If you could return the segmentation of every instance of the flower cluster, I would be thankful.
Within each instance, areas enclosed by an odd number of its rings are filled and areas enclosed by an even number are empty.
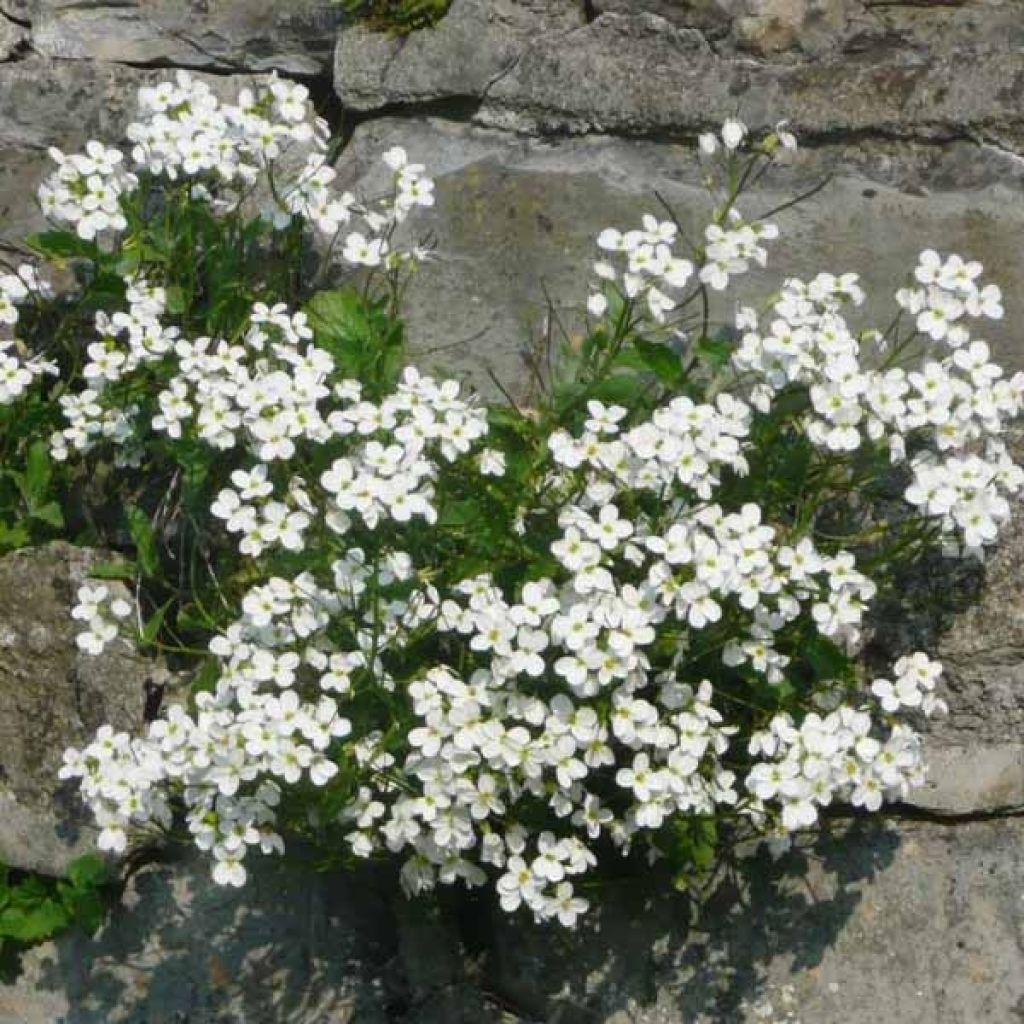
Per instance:
[[[138,186],[138,176],[123,169],[124,155],[118,149],[107,147],[94,139],[87,143],[85,153],[66,155],[53,146],[47,151],[58,168],[50,178],[40,186],[38,198],[44,214],[56,222],[72,224],[82,240],[92,240],[106,230],[121,231],[128,225],[121,204],[122,197]]]
[[[113,593],[109,587],[102,585],[83,585],[77,591],[77,603],[71,611],[72,618],[85,624],[86,630],[77,634],[76,643],[80,650],[93,655],[99,654],[118,634],[118,622],[128,619],[135,612],[132,603],[124,597]]]
[[[643,228],[624,232],[611,228],[603,230],[596,240],[599,248],[620,258],[625,265],[619,269],[607,258],[594,263],[593,270],[598,279],[606,284],[619,286],[626,297],[643,299],[651,317],[658,323],[664,323],[668,314],[694,297],[675,298],[694,277],[694,263],[675,254],[673,247],[678,235],[677,225],[672,221],[660,221],[648,213],[643,218]],[[767,252],[761,243],[778,237],[777,225],[763,222],[746,223],[736,207],[731,207],[723,217],[723,223],[710,223],[705,230],[705,248],[696,255],[702,261],[697,274],[699,281],[717,291],[725,291],[731,278],[747,272],[753,263],[763,267],[767,261]],[[588,311],[595,316],[602,316],[610,305],[605,291],[594,291],[588,301]]]
[[[57,373],[56,367],[49,361],[38,355],[26,354],[24,345],[16,339],[0,338],[0,406],[8,405],[20,398],[35,379],[45,373]],[[0,324],[12,329],[18,324],[20,316],[18,307],[34,294],[45,298],[52,294],[50,287],[41,279],[33,266],[26,264],[17,267],[17,272],[0,275]]]
[[[1024,488],[1024,473],[1011,460],[1002,437],[1008,423],[1024,409],[1024,372],[1006,380],[984,340],[971,341],[967,327],[955,321],[962,317],[1001,317],[999,288],[976,283],[982,268],[951,255],[943,264],[934,252],[925,251],[916,272],[918,279],[930,281],[928,289],[902,290],[897,297],[901,308],[917,313],[916,332],[888,351],[879,349],[877,332],[853,333],[843,315],[843,304],[859,305],[864,299],[855,274],[820,274],[809,283],[788,279],[767,323],[761,326],[756,311],[745,307],[736,320],[743,339],[732,360],[738,371],[751,375],[750,400],[761,412],[768,412],[776,395],[796,384],[806,388],[811,402],[803,429],[813,445],[831,452],[853,452],[884,440],[894,463],[909,462],[913,480],[905,491],[905,500],[939,521],[942,531],[974,551],[992,542],[1011,511],[1007,498]],[[944,348],[910,368],[898,364],[922,334]],[[933,319],[940,314],[946,329],[939,330]]]
[[[407,583],[413,571],[405,552],[388,551],[381,566],[369,565],[363,551],[354,546],[332,564],[330,587],[320,587],[307,573],[290,580],[274,577],[248,591],[242,601],[243,616],[209,646],[223,666],[215,693],[198,696],[194,717],[177,707],[168,719],[155,722],[144,739],[118,736],[112,749],[106,736],[68,759],[64,775],[83,777],[83,793],[96,809],[112,849],[132,827],[164,821],[166,807],[151,791],[169,783],[184,786],[189,826],[200,846],[213,852],[216,881],[241,885],[246,876],[242,863],[248,845],[270,852],[283,844],[273,827],[281,787],[304,779],[324,787],[339,769],[324,752],[352,729],[332,694],[348,694],[353,673],[370,665],[382,672],[381,655],[424,621],[437,599],[420,592],[369,610],[363,607],[368,588]],[[382,521],[405,522],[414,516],[435,520],[430,480],[438,475],[438,464],[466,457],[488,428],[483,412],[461,398],[455,382],[440,384],[408,367],[396,393],[377,405],[361,399],[358,381],[342,381],[318,397],[332,397],[339,405],[322,420],[312,403],[302,439],[315,444],[343,438],[353,443],[349,456],[337,458],[318,480],[316,508],[297,477],[290,480],[287,502],[276,501],[267,461],[231,473],[232,487],[221,489],[210,511],[233,533],[242,533],[241,552],[254,558],[273,545],[301,552],[313,515],[335,535],[349,532],[352,512],[373,529]],[[255,310],[247,341],[259,351],[302,341],[295,318],[280,310]],[[97,654],[118,631],[100,612],[107,588],[84,588],[74,615],[89,622],[89,632],[80,635],[79,645]],[[327,628],[344,616],[355,624],[354,650],[338,652],[326,635]],[[248,436],[246,447],[253,457],[266,458],[265,439],[258,431]],[[218,438],[198,432],[197,439],[218,448]],[[263,421],[277,414],[260,407]],[[258,782],[256,794],[241,787]],[[147,766],[135,777],[132,764]],[[112,613],[123,615],[117,601]]]
[[[257,86],[240,90],[235,103],[222,102],[207,83],[179,70],[174,80],[138,90],[138,118],[127,128],[133,170],[127,170],[125,154],[92,139],[82,154],[66,155],[53,148],[49,153],[59,167],[38,189],[42,209],[55,222],[71,225],[81,239],[91,240],[104,233],[123,231],[127,226],[123,200],[138,189],[143,175],[172,183],[185,181],[190,199],[207,199],[217,211],[235,210],[255,200],[259,215],[280,230],[296,221],[311,225],[332,242],[357,214],[365,220],[365,228],[347,234],[342,257],[351,264],[369,266],[407,261],[417,254],[391,250],[390,234],[414,207],[433,205],[432,181],[396,147],[384,156],[393,173],[394,194],[365,207],[349,191],[337,195],[331,186],[338,174],[328,163],[328,127],[315,113],[306,86],[269,77]]]
[[[650,214],[644,216],[642,229],[624,232],[611,228],[603,230],[596,240],[599,248],[611,254],[618,254],[625,265],[621,271],[605,259],[594,264],[594,273],[603,281],[616,282],[621,275],[622,287],[629,297],[641,296],[645,299],[650,315],[662,322],[666,313],[675,308],[675,302],[663,289],[681,290],[693,276],[693,263],[675,255],[672,250],[678,234],[677,226],[671,221],[660,222]],[[588,304],[590,312],[598,317],[608,309],[608,299],[600,292],[593,294]]]
[[[819,808],[841,801],[876,811],[885,799],[900,799],[925,780],[919,736],[905,725],[895,724],[884,740],[873,735],[873,722],[869,711],[845,706],[823,716],[812,711],[797,725],[788,714],[776,715],[766,729],[753,735],[748,746],[751,755],[756,759],[744,782],[753,799],[749,812],[754,814],[769,801],[777,801],[781,807],[781,828],[791,831],[811,826],[818,820]]]
[[[856,660],[870,605],[884,580],[872,578],[877,533],[835,533],[829,517],[852,489],[853,455],[878,478],[900,465],[924,527],[899,535],[923,549],[940,532],[976,549],[993,541],[1024,478],[999,438],[1024,401],[1024,374],[1007,380],[963,322],[1001,314],[1000,297],[971,263],[926,252],[899,304],[914,331],[854,332],[844,312],[864,299],[855,274],[787,280],[766,310],[740,309],[738,342],[717,362],[700,365],[706,336],[679,357],[668,322],[764,259],[775,225],[744,222],[731,195],[717,207],[699,249],[682,257],[677,224],[647,215],[637,231],[604,230],[590,315],[607,320],[590,340],[616,390],[584,376],[540,411],[490,410],[459,385],[408,367],[371,384],[343,371],[354,307],[334,325],[289,303],[242,301],[230,330],[197,338],[175,314],[165,279],[145,268],[126,276],[124,311],[98,313],[79,381],[60,398],[67,425],[50,440],[56,458],[113,448],[127,463],[153,445],[202,481],[188,496],[204,544],[191,569],[216,556],[231,568],[206,590],[204,684],[135,737],[103,730],[81,751],[68,751],[62,775],[79,779],[108,849],[123,849],[137,830],[170,828],[177,817],[212,860],[217,883],[243,885],[250,853],[280,853],[297,812],[356,857],[396,856],[410,894],[443,884],[492,885],[502,907],[572,927],[589,906],[580,881],[597,870],[600,850],[676,862],[680,825],[711,820],[776,839],[815,825],[823,807],[840,802],[875,810],[923,781],[922,742],[904,716],[941,713],[940,666],[919,651],[895,661],[890,679],[867,680]],[[411,256],[393,248],[395,226],[433,199],[429,177],[399,149],[384,154],[395,188],[383,207],[335,197],[304,89],[275,81],[227,106],[187,76],[144,93],[132,160],[147,174],[189,180],[222,216],[233,188],[272,173],[277,186],[261,214],[280,227],[296,216],[331,235],[358,212],[367,226],[345,238],[343,260],[368,270],[396,270]],[[80,647],[97,654],[131,619],[134,607],[101,585],[79,592]],[[734,120],[700,150],[738,161],[750,133]],[[755,152],[761,160],[792,142],[781,126]],[[652,374],[618,359],[633,341]],[[377,342],[369,329],[353,331],[362,355]],[[795,484],[779,467],[780,453],[793,453]]]
[[[120,853],[128,847],[128,826],[170,826],[172,821],[170,793],[163,785],[166,775],[159,751],[150,744],[134,739],[127,733],[115,733],[109,725],[100,728],[91,742],[83,751],[67,750],[59,774],[60,779],[80,779],[82,797],[88,804],[100,829],[97,843],[100,849]],[[163,727],[173,729],[176,725],[173,711]]]
[[[329,695],[304,701],[293,687],[299,667],[299,656],[277,651],[323,624],[338,600],[302,578],[290,582],[275,578],[252,591],[244,603],[249,611],[210,647],[223,661],[223,673],[215,692],[197,695],[194,714],[176,706],[151,726],[143,739],[104,732],[82,751],[68,753],[61,776],[82,778],[83,791],[104,830],[106,848],[123,849],[129,827],[168,823],[167,782],[183,785],[188,807],[187,823],[199,848],[210,850],[215,860],[214,878],[220,883],[240,885],[246,880],[242,861],[248,846],[257,845],[267,852],[284,848],[272,826],[281,792],[277,779],[292,785],[305,776],[322,786],[339,770],[323,753],[334,739],[347,735],[352,728]]]
[[[593,271],[602,287],[593,289],[588,302],[588,311],[594,316],[602,316],[609,309],[608,286],[617,287],[626,298],[643,298],[648,314],[658,323],[664,323],[668,314],[693,300],[698,292],[692,291],[684,297],[677,297],[696,274],[699,284],[723,292],[732,278],[748,272],[752,264],[765,267],[768,254],[762,243],[778,238],[778,227],[770,222],[746,221],[736,205],[737,192],[726,188],[722,203],[715,208],[713,220],[704,230],[704,246],[692,252],[693,260],[678,256],[673,249],[681,234],[676,218],[662,222],[650,214],[643,215],[641,228],[624,232],[609,227],[599,234],[596,245],[610,255],[593,264]],[[699,137],[699,149],[702,156],[709,157],[722,152],[728,162],[749,135],[747,127],[736,119],[727,119],[718,135],[706,132]],[[796,139],[780,125],[762,144],[766,151],[796,148]],[[615,255],[625,265],[618,269],[611,260]]]
[[[899,659],[893,666],[895,681],[876,679],[871,686],[871,691],[878,699],[885,711],[892,713],[900,712],[904,708],[919,709],[927,716],[944,713],[948,710],[946,704],[934,694],[935,689],[942,672],[942,666],[923,653],[919,652],[911,656]]]

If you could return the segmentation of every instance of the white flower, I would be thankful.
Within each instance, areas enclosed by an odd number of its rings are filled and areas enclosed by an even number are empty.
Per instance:
[[[717,151],[718,145],[717,137],[713,133],[707,132],[699,135],[698,140],[698,144],[699,152],[705,156],[711,156]]]
[[[722,140],[725,146],[729,150],[734,150],[738,148],[746,135],[748,130],[744,124],[736,119],[730,118],[725,121],[722,126],[721,133]]]

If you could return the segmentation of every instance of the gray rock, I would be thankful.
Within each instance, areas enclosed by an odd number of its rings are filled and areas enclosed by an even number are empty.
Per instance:
[[[962,608],[938,639],[937,653],[943,663],[950,714],[948,720],[936,722],[932,728],[938,737],[966,744],[1018,742],[1024,730],[1024,608],[1021,604],[1020,582],[1024,568],[1024,512],[1018,509],[1000,544],[962,599]],[[1022,455],[1018,444],[1017,457]]]
[[[519,352],[546,329],[548,295],[560,322],[570,334],[581,326],[574,312],[585,299],[594,238],[603,226],[631,226],[644,211],[658,212],[656,190],[672,203],[691,236],[709,209],[690,146],[602,137],[532,140],[436,119],[381,118],[362,124],[338,164],[344,183],[372,191],[380,184],[375,163],[380,152],[392,145],[402,145],[437,176],[437,207],[413,217],[413,230],[432,231],[438,240],[436,258],[420,270],[409,290],[406,307],[412,345],[429,365],[471,374],[477,383],[488,384],[480,363],[489,364],[514,391],[525,381]],[[861,165],[839,162],[844,173],[805,205],[778,218],[783,237],[772,246],[768,268],[741,279],[738,295],[763,298],[786,276],[812,274],[824,269],[860,272],[873,302],[869,313],[884,326],[894,309],[891,297],[925,246],[956,251],[981,259],[1006,292],[1011,309],[1024,277],[1018,243],[1024,213],[1005,184],[919,195],[869,179],[881,162],[878,158]],[[808,151],[764,188],[751,195],[744,208],[753,212],[770,209],[833,170],[835,155]],[[989,333],[1000,358],[1010,367],[1024,367],[1024,355],[1011,313]],[[719,315],[732,316],[731,296]]]
[[[447,15],[434,27],[414,33],[405,38],[394,38],[358,25],[341,30],[335,54],[335,88],[344,105],[357,110],[369,110],[391,103],[413,103],[444,98],[469,98],[483,96],[495,80],[510,71],[538,35],[550,33],[560,34],[584,24],[583,5],[557,0],[455,0]]]
[[[862,5],[856,0],[593,0],[591,5],[595,15],[610,13],[623,15],[654,14],[679,27],[698,29],[715,44],[716,53],[733,56],[738,51],[751,51],[762,57],[772,57],[794,50],[813,55],[839,47],[847,36],[847,24],[854,12],[862,12]]]
[[[608,13],[621,14],[652,13],[679,27],[697,28],[710,34],[722,35],[726,33],[739,5],[735,0],[593,0],[591,7],[595,15]]]
[[[139,85],[154,79],[154,73],[115,65],[62,62],[33,57],[24,60],[0,65],[0,143],[6,147],[33,150],[53,145],[70,152],[91,136],[109,141],[119,138],[135,106],[135,94]]]
[[[765,127],[786,116],[796,130],[821,138],[863,131],[906,137],[950,138],[971,126],[978,131],[988,125],[1020,125],[1020,102],[1014,91],[1024,60],[1019,50],[992,35],[972,44],[966,36],[924,55],[912,49],[883,53],[861,62],[843,59],[777,64],[718,57],[698,30],[673,26],[658,16],[605,14],[576,32],[540,37],[511,70],[488,89],[477,119],[484,123],[542,131],[592,131],[631,134],[690,131],[716,123],[738,112],[752,126]]]
[[[942,815],[964,815],[999,812],[1018,809],[1024,812],[1024,744],[1012,743],[990,746],[975,743],[969,746],[943,746],[931,741],[926,748],[926,759],[928,766],[928,781],[925,787],[912,792],[907,801],[910,805]]]
[[[335,62],[335,87],[344,105],[360,111],[457,99],[475,101],[477,122],[528,133],[557,134],[588,132],[636,135],[693,133],[736,113],[760,128],[787,116],[796,130],[825,141],[868,131],[880,136],[945,140],[971,133],[1022,132],[1019,84],[1024,81],[1023,27],[1012,9],[988,8],[982,25],[972,12],[944,6],[924,17],[899,5],[867,8],[850,0],[701,0],[691,3],[650,0],[640,4],[598,0],[591,6],[597,16],[582,23],[577,5],[505,0],[488,6],[480,0],[459,0],[438,27],[398,41],[357,28],[341,32]],[[753,55],[786,59],[754,60]]]
[[[28,30],[22,25],[18,23],[0,15],[0,61],[6,61],[12,59],[27,46],[29,35]]]
[[[45,226],[45,220],[34,198],[37,185],[52,169],[52,164],[45,153],[8,146],[0,146],[0,239],[17,242],[29,234],[42,230]]]
[[[366,879],[331,878],[330,883],[311,869],[286,868],[278,859],[255,865],[245,891],[225,889],[210,882],[208,863],[193,855],[173,862],[147,866],[129,880],[120,905],[95,939],[74,932],[30,951],[22,960],[23,974],[14,985],[0,986],[0,1024],[146,1024],[243,1022],[253,1024],[386,1024],[389,1006],[403,997],[402,979],[390,968],[396,949],[389,894],[366,884]]]
[[[210,885],[205,866],[190,854],[176,863],[148,867],[129,882],[123,902],[95,940],[71,934],[28,953],[18,983],[0,987],[0,1023],[151,1024],[158,1022],[280,1024],[669,1024],[872,1024],[880,1018],[916,1024],[1011,1021],[1024,996],[1021,957],[1024,822],[1008,819],[974,824],[885,826],[832,824],[834,835],[778,861],[745,855],[701,913],[656,870],[592,892],[601,907],[575,932],[536,927],[473,897],[441,914],[397,902],[388,875],[318,876],[271,861],[255,865],[250,886],[238,893]]]
[[[114,146],[123,143],[124,130],[135,114],[137,88],[173,77],[172,70],[144,70],[119,64],[94,61],[61,61],[34,56],[0,65],[0,238],[16,241],[47,226],[35,200],[37,185],[54,167],[44,152],[50,145],[72,153],[92,137]],[[195,72],[195,76],[207,82],[218,95],[233,99],[241,88],[253,82],[251,75],[214,75]]]
[[[390,101],[390,93],[385,86],[385,76],[388,69],[406,43],[403,38],[374,31],[361,24],[355,24],[344,29],[339,33],[334,56],[334,89],[345,105],[354,110],[373,109]]]
[[[847,21],[848,0],[747,0],[733,24],[733,38],[737,47],[766,58],[798,48],[808,54],[817,55],[834,48],[843,36]]]
[[[205,0],[201,5],[183,0],[131,0],[127,3],[71,2],[64,0],[34,0],[26,13],[32,23],[32,49],[44,56],[65,59],[87,59],[133,64],[210,68],[261,72],[275,69],[292,74],[316,75],[329,66],[334,30],[343,21],[339,6],[326,0],[298,0],[286,5],[274,0]]]
[[[605,1024],[872,1024],[880,1018],[915,1024],[960,1024],[1014,1020],[1024,997],[1021,920],[1024,863],[1018,854],[1024,823],[1013,820],[954,826],[903,826],[899,831],[867,826],[819,843],[806,855],[790,854],[776,868],[760,859],[740,870],[687,929],[690,909],[679,896],[636,884],[600,892],[603,907],[591,929],[569,936],[512,926],[499,918],[489,923],[493,946],[487,965],[489,985],[532,1020]]]
[[[29,151],[55,146],[69,153],[90,138],[99,138],[109,145],[122,143],[124,129],[135,113],[138,87],[172,78],[174,71],[165,69],[140,69],[120,64],[97,61],[63,61],[33,56],[22,60],[0,65],[0,146]],[[251,84],[253,80],[249,75],[219,75],[196,73],[196,77],[208,83],[219,96],[234,98],[240,89]]]
[[[78,651],[74,638],[79,626],[70,617],[78,585],[86,581],[91,567],[106,559],[101,553],[56,542],[41,548],[21,550],[0,559],[0,817],[0,863],[59,876],[72,858],[94,850],[96,832],[72,785],[59,782],[57,776],[65,747],[86,743],[101,724],[110,723],[116,729],[139,729],[144,705],[143,682],[154,668],[121,640],[96,658]]]

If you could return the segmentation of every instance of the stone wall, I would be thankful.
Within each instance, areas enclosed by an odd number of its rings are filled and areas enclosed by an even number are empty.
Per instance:
[[[991,338],[1006,365],[1024,367],[1019,321],[1024,275],[1024,2],[1011,0],[456,0],[440,26],[399,41],[346,23],[329,0],[0,0],[0,234],[9,240],[40,223],[28,196],[52,144],[70,150],[91,135],[116,139],[138,85],[187,66],[228,92],[270,69],[303,78],[346,143],[338,162],[345,182],[372,187],[372,158],[388,145],[404,144],[438,179],[437,256],[418,276],[409,294],[410,333],[421,359],[486,380],[486,366],[515,388],[523,342],[581,299],[595,231],[649,209],[655,189],[695,224],[704,207],[692,153],[695,135],[734,113],[759,129],[787,117],[803,148],[750,206],[762,210],[832,174],[830,185],[780,222],[784,236],[750,287],[765,291],[779,271],[854,270],[862,274],[881,314],[918,250],[931,245],[979,258],[1006,292],[1008,316]],[[837,819],[818,847],[779,861],[745,858],[696,922],[690,904],[652,879],[643,891],[611,892],[593,926],[572,937],[507,923],[486,903],[456,899],[435,917],[393,898],[388,877],[324,878],[269,865],[243,897],[212,888],[201,865],[173,852],[133,876],[110,923],[95,941],[73,935],[31,953],[20,981],[0,989],[0,1024],[149,1024],[526,1021],[572,1024],[739,1024],[745,1022],[968,1024],[1024,1020],[1024,600],[1020,592],[1024,529],[1019,525],[973,589],[979,603],[914,625],[947,664],[950,716],[928,739],[937,785],[870,826]],[[59,872],[86,835],[72,816],[54,814],[60,798],[25,737],[45,708],[54,745],[78,738],[101,710],[128,723],[140,711],[147,668],[125,663],[86,678],[67,644],[68,584],[88,556],[51,548],[0,561],[0,856],[12,863]],[[36,580],[31,602],[6,599],[29,578]]]

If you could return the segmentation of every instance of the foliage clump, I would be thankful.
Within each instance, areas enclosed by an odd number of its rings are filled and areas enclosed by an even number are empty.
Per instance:
[[[210,856],[215,882],[243,886],[252,855],[281,853],[295,835],[319,843],[327,861],[396,858],[407,893],[453,884],[491,887],[503,908],[572,926],[591,904],[582,894],[610,863],[667,864],[678,887],[698,886],[737,841],[755,835],[782,846],[838,803],[874,811],[924,781],[919,716],[941,713],[940,665],[921,651],[902,651],[884,678],[866,672],[858,659],[872,602],[910,561],[939,547],[951,556],[979,557],[995,540],[1024,481],[1002,438],[1024,403],[1024,374],[1006,378],[973,326],[1003,316],[1000,293],[975,262],[926,250],[895,296],[895,316],[880,330],[851,325],[864,294],[854,273],[790,277],[716,326],[711,298],[766,262],[778,225],[742,214],[743,193],[797,142],[781,125],[756,139],[734,119],[698,145],[714,203],[709,225],[691,242],[673,211],[599,233],[582,335],[531,355],[532,398],[495,403],[408,364],[400,304],[410,276],[431,254],[411,236],[412,214],[433,204],[433,183],[401,148],[383,153],[380,190],[367,198],[340,191],[304,87],[276,80],[227,103],[186,75],[143,91],[128,154],[93,141],[82,154],[53,153],[57,168],[39,191],[55,229],[28,241],[45,266],[21,266],[0,280],[11,337],[0,343],[0,410],[27,515],[56,502],[62,518],[123,555],[78,592],[79,647],[92,654],[127,640],[172,659],[193,681],[135,736],[103,727],[84,749],[67,751],[62,775],[78,779],[109,851],[154,834],[182,832]],[[59,292],[47,284],[46,261],[71,267],[76,284]]]
[[[343,8],[349,13],[364,19],[369,26],[377,30],[399,34],[405,34],[419,29],[431,27],[441,20],[450,8],[452,0],[339,0]]]
[[[67,880],[56,880],[30,873],[18,872],[0,864],[0,980],[10,981],[18,975],[22,951],[74,926],[91,933],[98,928],[104,916],[104,889],[109,883],[106,867],[96,855],[84,855],[69,864]]]

